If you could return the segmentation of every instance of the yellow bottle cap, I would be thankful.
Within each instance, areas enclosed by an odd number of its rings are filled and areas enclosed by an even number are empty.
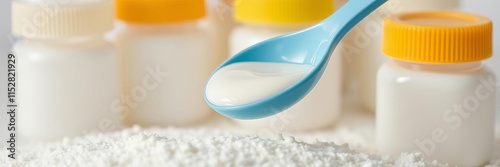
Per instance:
[[[333,0],[236,0],[234,3],[234,14],[235,20],[243,23],[261,25],[276,25],[299,24],[315,23],[326,18],[334,12]]]
[[[447,11],[428,11],[424,12],[415,12],[392,15],[384,19],[384,32],[383,45],[382,49],[385,54],[396,59],[415,62],[442,64],[470,62],[483,60],[492,56],[492,22],[488,18],[476,15],[464,13]]]
[[[205,16],[205,4],[204,0],[116,0],[115,4],[116,6],[116,17],[120,20],[128,22],[139,23],[164,23],[179,22],[193,20],[201,18]]]

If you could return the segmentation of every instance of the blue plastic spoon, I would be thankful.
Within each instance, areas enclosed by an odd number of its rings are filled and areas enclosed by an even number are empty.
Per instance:
[[[388,0],[351,0],[328,18],[317,24],[311,27],[301,31],[273,38],[250,47],[242,51],[226,61],[217,68],[214,73],[226,66],[234,63],[249,62],[269,62],[280,63],[307,64],[315,66],[311,72],[302,79],[288,88],[278,93],[255,102],[237,106],[220,106],[212,104],[207,98],[205,93],[205,99],[210,106],[219,113],[225,116],[238,119],[255,119],[270,116],[278,113],[292,106],[308,94],[313,88],[321,77],[326,67],[331,54],[344,36],[358,23],[369,14]]]

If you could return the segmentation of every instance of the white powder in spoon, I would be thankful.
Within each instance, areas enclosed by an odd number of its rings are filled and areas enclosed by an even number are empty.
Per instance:
[[[154,129],[142,129],[138,126],[120,131],[104,134],[91,134],[81,138],[67,139],[57,143],[22,147],[17,155],[17,161],[8,160],[5,155],[0,158],[0,164],[7,164],[6,166],[83,166],[104,166],[108,167],[117,166],[227,166],[440,166],[437,162],[430,164],[424,162],[422,155],[418,153],[406,154],[396,157],[372,155],[351,150],[347,145],[337,145],[333,143],[323,142],[306,143],[297,141],[292,137],[284,137],[280,136],[275,139],[265,139],[255,136],[235,135],[203,129],[180,129],[176,128]]]

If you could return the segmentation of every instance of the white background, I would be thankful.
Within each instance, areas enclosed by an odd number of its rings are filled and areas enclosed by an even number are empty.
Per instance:
[[[0,147],[4,146],[6,142],[5,138],[7,133],[7,115],[5,114],[6,96],[6,66],[7,54],[8,54],[12,44],[12,37],[10,34],[10,0],[0,0],[0,70],[0,108],[2,108],[0,115]],[[500,41],[500,0],[462,0],[462,10],[465,11],[480,14],[488,17],[492,19],[494,23],[499,24],[499,26],[495,26],[495,41]],[[495,53],[499,53],[498,54],[486,62],[489,66],[493,68],[497,74],[497,76],[500,76],[500,52],[500,42],[495,42]],[[497,104],[500,104],[500,98],[497,99]],[[500,95],[499,90],[498,94]]]

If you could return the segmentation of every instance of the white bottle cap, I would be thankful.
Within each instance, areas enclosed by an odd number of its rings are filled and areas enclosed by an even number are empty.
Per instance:
[[[56,1],[48,1],[45,3],[31,3],[27,2],[13,1],[12,4],[12,28],[13,34],[19,36],[27,38],[57,38],[85,36],[102,34],[113,29],[113,6],[111,1],[106,1],[89,3],[71,4],[63,4]]]

